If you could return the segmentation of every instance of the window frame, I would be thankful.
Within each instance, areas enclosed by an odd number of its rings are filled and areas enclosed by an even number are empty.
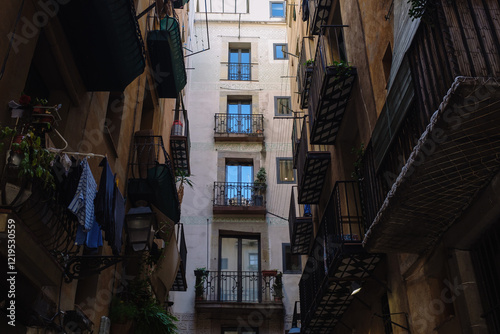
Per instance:
[[[285,1],[270,1],[269,5],[270,11],[270,18],[286,18],[286,12]],[[273,4],[281,4],[282,6],[283,11],[283,15],[281,16],[277,16],[273,15]]]
[[[273,56],[274,60],[288,60],[288,43],[273,43]],[[276,50],[277,51],[276,47],[277,47],[280,46],[282,47],[285,46],[285,52],[283,52],[283,58],[279,58],[278,59]]]
[[[291,97],[289,96],[275,96],[274,99],[274,104],[275,116],[278,117],[288,117],[292,115],[291,102]],[[289,113],[287,114],[280,114],[278,113],[279,109],[279,106],[278,101],[280,99],[287,99],[288,101],[288,105]]]
[[[285,160],[287,160],[292,161],[292,165],[293,163],[293,158],[291,157],[276,157],[276,166],[277,176],[276,181],[277,179],[277,184],[296,184],[297,180],[296,174],[296,170],[292,168],[294,181],[283,181],[281,180],[280,171],[280,161]]]
[[[282,257],[283,273],[286,274],[301,274],[302,272],[302,266],[301,257],[300,255],[296,255],[291,253],[291,244],[289,243],[282,243]],[[297,270],[291,270],[293,269],[288,270],[286,264],[287,264],[286,257],[287,251],[286,253],[286,249],[287,245],[290,249],[290,255],[293,256],[297,256],[298,258],[299,269]]]

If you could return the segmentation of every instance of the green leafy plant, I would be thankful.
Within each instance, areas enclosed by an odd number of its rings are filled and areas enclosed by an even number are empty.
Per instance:
[[[170,314],[153,296],[152,289],[148,280],[137,278],[130,282],[126,289],[118,296],[114,297],[112,301],[109,315],[112,322],[123,323],[129,320],[135,322],[134,331],[135,334],[144,334],[148,333],[163,334],[169,334],[176,333],[177,327],[175,323],[178,319]]]
[[[196,280],[195,285],[195,297],[200,300],[203,296],[204,288],[204,284],[207,278],[208,274],[208,272],[205,267],[201,268],[196,268],[194,272]]]
[[[338,77],[347,76],[351,74],[353,67],[348,64],[349,63],[342,60],[340,61],[333,61],[330,66],[331,66],[335,67],[336,71],[336,77]]]
[[[11,148],[12,152],[17,153],[22,156],[18,167],[19,169],[19,178],[25,177],[30,180],[36,180],[41,181],[42,186],[47,189],[55,189],[54,177],[51,172],[51,163],[54,159],[54,154],[42,147],[42,139],[31,130],[26,134],[19,137],[21,141],[12,143]],[[0,140],[15,137],[16,131],[8,127],[0,127]],[[5,143],[0,143],[0,149],[5,148]]]
[[[184,193],[184,186],[185,184],[192,188],[193,188],[194,182],[188,177],[195,176],[190,174],[184,169],[176,169],[175,173],[176,177],[176,182],[178,185],[178,194],[179,202],[182,203],[182,201]]]
[[[314,64],[314,59],[309,59],[303,64],[306,66],[310,66]]]
[[[267,182],[266,184],[267,179],[267,175],[266,171],[264,167],[261,167],[256,175],[256,179],[254,181],[254,191],[259,195],[264,195],[266,191],[267,187]]]
[[[360,148],[352,148],[351,153],[355,155],[356,159],[353,165],[354,165],[354,170],[351,174],[351,175],[355,180],[360,181],[362,177],[363,158],[365,151],[364,143],[361,143],[359,147]]]

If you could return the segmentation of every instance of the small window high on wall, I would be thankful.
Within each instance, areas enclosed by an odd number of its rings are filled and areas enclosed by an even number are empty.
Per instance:
[[[197,0],[197,8],[196,6],[198,12],[219,13],[229,13],[227,14],[236,13],[249,13],[249,0]]]

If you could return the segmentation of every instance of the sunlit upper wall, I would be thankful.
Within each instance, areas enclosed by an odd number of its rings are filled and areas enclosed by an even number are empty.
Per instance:
[[[200,15],[201,13],[204,17],[206,11],[208,14],[208,19],[212,21],[239,21],[241,16],[241,21],[276,22],[285,22],[286,6],[286,1],[270,0],[192,0],[195,5],[195,11]]]

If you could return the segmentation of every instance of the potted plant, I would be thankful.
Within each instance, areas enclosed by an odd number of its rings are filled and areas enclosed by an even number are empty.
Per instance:
[[[309,59],[303,64],[307,67],[312,67],[314,64],[314,59]]]
[[[267,176],[266,171],[264,167],[261,167],[258,172],[254,181],[253,189],[254,191],[253,197],[253,201],[255,206],[263,206],[264,204],[264,194],[266,193],[267,185],[266,180],[267,182]]]
[[[184,184],[186,184],[190,187],[193,188],[193,186],[194,182],[188,178],[193,175],[191,175],[184,169],[176,169],[175,173],[176,175],[176,183],[179,183],[178,188],[177,192],[178,192],[179,203],[182,204],[182,202],[184,191]]]
[[[275,301],[279,302],[282,300],[283,296],[283,291],[282,272],[278,272],[275,277],[273,287],[273,294]]]
[[[206,268],[202,267],[204,268],[199,268],[195,269],[194,273],[196,278],[195,287],[195,299],[198,300],[203,300],[204,286],[204,284],[207,278],[209,272]]]

